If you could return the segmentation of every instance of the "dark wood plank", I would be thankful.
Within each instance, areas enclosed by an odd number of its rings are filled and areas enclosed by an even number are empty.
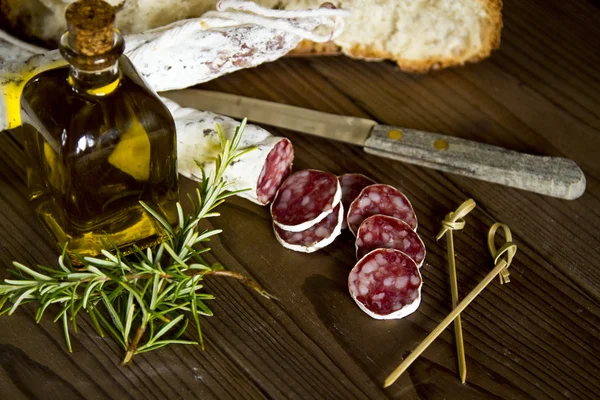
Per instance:
[[[180,346],[140,355],[128,369],[117,366],[122,353],[112,340],[98,337],[85,317],[73,338],[74,354],[67,354],[61,332],[48,315],[37,325],[29,306],[0,322],[0,394],[2,398],[413,398],[592,398],[600,391],[600,236],[600,163],[596,162],[600,146],[600,87],[598,42],[593,39],[600,36],[600,11],[597,3],[582,0],[575,2],[505,0],[504,33],[500,50],[483,63],[422,75],[406,75],[390,63],[369,63],[342,58],[288,59],[230,75],[202,86],[209,88],[341,114],[371,117],[383,123],[436,131],[528,152],[572,158],[582,166],[588,179],[588,190],[580,200],[567,202],[373,157],[358,148],[268,128],[293,140],[296,152],[295,169],[316,168],[338,173],[361,172],[402,189],[411,199],[419,218],[419,231],[429,251],[423,270],[423,301],[417,313],[399,321],[375,321],[361,312],[347,294],[347,273],[355,262],[352,236],[346,233],[323,251],[308,255],[284,250],[273,237],[268,209],[237,198],[227,202],[209,226],[222,228],[225,232],[212,242],[213,257],[231,269],[249,275],[281,300],[267,302],[236,282],[221,278],[209,278],[206,288],[218,297],[212,304],[215,317],[202,319],[207,349]],[[468,368],[468,385],[459,384],[452,331],[445,331],[395,385],[385,390],[380,387],[385,377],[450,311],[444,243],[434,241],[443,215],[471,196],[480,206],[468,216],[465,230],[455,235],[460,295],[465,296],[492,267],[484,237],[489,226],[497,219],[510,225],[519,248],[509,285],[492,284],[463,314]],[[0,134],[0,273],[3,277],[11,261],[52,264],[56,257],[53,245],[39,225],[26,199],[23,164],[18,133]],[[182,181],[182,194],[193,189],[193,182]]]

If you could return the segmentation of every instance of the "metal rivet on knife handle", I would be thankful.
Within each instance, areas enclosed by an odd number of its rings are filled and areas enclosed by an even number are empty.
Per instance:
[[[388,133],[388,137],[393,140],[397,140],[401,139],[403,135],[402,131],[398,130],[390,130]]]
[[[433,146],[438,150],[443,151],[447,149],[448,149],[449,145],[447,141],[439,139],[435,141],[434,140]]]

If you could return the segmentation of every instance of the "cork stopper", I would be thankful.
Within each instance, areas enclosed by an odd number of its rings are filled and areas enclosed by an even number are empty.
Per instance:
[[[114,38],[114,30],[115,12],[112,6],[104,1],[100,0],[80,0],[69,5],[66,11],[66,18],[69,35],[69,46],[75,50],[79,54],[87,56],[95,56],[103,54],[111,50],[113,46]]]

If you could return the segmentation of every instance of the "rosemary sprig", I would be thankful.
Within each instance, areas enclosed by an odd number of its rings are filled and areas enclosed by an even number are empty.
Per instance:
[[[92,324],[101,337],[107,331],[126,352],[122,364],[127,364],[135,354],[151,351],[172,344],[199,344],[204,348],[199,316],[213,316],[212,312],[206,302],[215,298],[203,290],[203,279],[209,275],[230,277],[240,280],[267,298],[271,297],[253,281],[238,273],[223,270],[220,264],[209,265],[201,255],[211,248],[198,249],[196,245],[207,242],[222,230],[199,230],[198,225],[201,220],[220,215],[213,210],[238,191],[228,191],[229,184],[223,177],[225,170],[234,160],[252,149],[237,151],[246,124],[245,120],[237,127],[232,140],[226,140],[221,127],[217,124],[221,145],[220,153],[217,157],[215,170],[207,175],[201,165],[202,180],[194,196],[188,195],[192,205],[192,214],[185,217],[181,205],[177,203],[179,223],[176,230],[157,212],[141,201],[142,206],[163,226],[166,237],[156,248],[143,250],[135,246],[131,255],[125,256],[108,237],[101,257],[79,257],[82,266],[73,266],[64,246],[56,267],[37,266],[36,270],[14,261],[13,279],[6,279],[0,286],[0,314],[13,314],[21,305],[33,302],[38,303],[35,319],[39,322],[50,305],[58,306],[59,310],[54,320],[62,322],[67,348],[72,351],[69,326],[77,332],[76,318],[83,309],[88,314]],[[195,338],[184,337],[191,317],[196,326]]]

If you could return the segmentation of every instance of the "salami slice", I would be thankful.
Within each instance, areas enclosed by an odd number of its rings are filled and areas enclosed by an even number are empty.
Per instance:
[[[300,252],[311,253],[321,249],[332,243],[341,232],[341,223],[344,218],[342,205],[340,202],[336,207],[325,219],[308,229],[301,232],[292,232],[286,231],[275,225],[274,230],[277,240],[286,248]]]
[[[375,184],[365,187],[356,199],[350,205],[347,216],[347,221],[351,232],[355,235],[361,223],[370,216],[378,214],[386,215],[398,218],[407,223],[412,229],[416,230],[417,226],[417,219],[411,204],[405,195],[392,186],[381,184]]]
[[[376,183],[376,182],[362,174],[354,173],[347,173],[338,177],[342,192],[342,203],[345,210],[348,210],[350,205],[358,196],[365,187]],[[346,229],[348,226],[345,217],[342,223],[342,229]]]
[[[268,154],[264,165],[259,176],[256,192],[258,203],[266,205],[272,201],[277,191],[284,179],[290,175],[294,154],[293,147],[290,141],[286,139],[284,140],[279,140]]]
[[[421,296],[422,279],[419,269],[413,260],[403,252],[393,249],[377,249],[364,256],[355,266],[350,273],[348,283],[351,296],[362,310],[375,319],[400,319],[414,312],[420,304]]]
[[[286,179],[280,187],[271,206],[271,214],[276,225],[289,232],[301,232],[313,226],[328,216],[341,200],[341,188],[336,176],[330,173],[314,170],[304,170],[293,174]]]
[[[400,219],[383,215],[374,215],[364,220],[361,224],[358,230],[356,240],[356,249],[357,259],[361,258],[373,250],[381,248],[390,248],[399,250],[405,253],[416,263],[419,268],[422,266],[426,251],[423,243],[419,236],[410,226]]]
[[[262,206],[270,203],[283,180],[289,176],[294,156],[293,147],[289,139],[273,136],[267,131],[257,126],[248,124],[241,139],[238,150],[242,150],[252,147],[257,147],[236,160],[225,170],[225,179],[232,184],[231,190],[251,189],[238,194]],[[239,123],[231,118],[208,112],[180,106],[172,100],[161,98],[171,113],[175,121],[177,133],[178,163],[179,173],[191,179],[201,180],[202,175],[198,162],[203,166],[207,174],[214,170],[216,157],[220,150],[220,137],[216,130],[216,123],[220,124],[226,138],[231,139]]]

